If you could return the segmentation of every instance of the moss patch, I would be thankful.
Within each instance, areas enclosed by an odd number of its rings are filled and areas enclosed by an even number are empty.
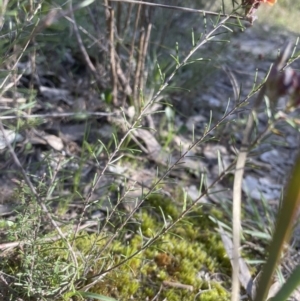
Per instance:
[[[148,247],[143,248],[156,234],[161,232],[165,225],[175,220],[179,215],[181,209],[175,205],[171,199],[155,194],[148,199],[138,213],[134,216],[135,226],[129,225],[116,237],[104,252],[103,249],[113,233],[112,229],[96,234],[81,233],[74,242],[73,246],[78,257],[79,268],[76,273],[81,280],[77,282],[79,289],[93,282],[95,275],[102,274],[97,283],[92,286],[88,291],[115,298],[119,300],[151,300],[157,295],[157,300],[180,301],[198,300],[205,301],[213,300],[224,301],[230,299],[228,289],[230,288],[229,277],[221,277],[215,275],[230,275],[231,271],[230,263],[219,237],[214,230],[214,225],[209,216],[212,211],[198,208],[189,214],[165,234]],[[70,263],[70,255],[63,241],[57,241],[50,244],[40,244],[32,248],[32,253],[37,256],[36,260],[47,275],[51,275],[51,266],[58,270],[53,272],[53,279],[48,278],[41,282],[46,290],[54,292],[61,284],[63,280],[72,279],[65,274],[72,274],[72,267]],[[1,270],[18,275],[24,275],[28,278],[37,271],[42,279],[41,270],[24,271],[24,267],[28,270],[30,265],[24,265],[25,258],[19,253],[18,260],[14,265],[10,259],[2,262]],[[112,267],[123,261],[124,259],[129,259],[124,263],[107,272]],[[17,280],[23,283],[25,288],[26,278]],[[136,252],[140,252],[132,258],[128,258]],[[47,264],[42,264],[43,259],[47,261]],[[60,299],[58,295],[56,299]]]
[[[220,281],[215,275],[220,273],[230,275],[230,264],[219,236],[213,230],[215,226],[209,218],[209,212],[204,212],[203,208],[198,208],[174,226],[170,232],[164,235],[152,245],[120,267],[109,273],[90,290],[94,292],[115,298],[119,300],[151,300],[156,294],[160,295],[157,300],[168,300],[172,301],[187,300],[229,300],[229,294],[226,288],[230,287],[229,283]],[[139,250],[147,241],[163,228],[164,223],[169,223],[168,216],[173,220],[177,218],[179,214],[178,209],[170,199],[160,196],[152,196],[138,215],[140,223],[139,229],[126,244],[118,240],[114,241],[110,253],[113,258],[113,265]],[[94,267],[97,271],[100,266]],[[99,266],[104,263],[99,262]],[[162,211],[164,216],[162,219]]]

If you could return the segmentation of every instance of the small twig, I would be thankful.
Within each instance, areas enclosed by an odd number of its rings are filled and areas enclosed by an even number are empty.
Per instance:
[[[11,69],[11,70],[15,70],[21,59],[25,53],[27,49],[28,45],[29,46],[30,41],[29,39],[23,48],[20,54],[15,63]],[[9,73],[2,82],[0,86],[0,90],[1,90],[0,96],[2,96],[4,92],[10,88],[12,86],[4,86],[9,78],[10,77],[10,73]],[[18,81],[22,76],[21,73],[18,77]],[[14,83],[10,83],[9,85],[14,85]]]
[[[1,4],[0,11],[0,28],[2,28],[5,20],[6,20],[5,16],[6,10],[9,0],[3,0]]]
[[[112,87],[113,103],[116,107],[118,104],[118,80],[116,64],[116,60],[115,56],[116,52],[114,38],[114,10],[110,8],[109,13],[109,21],[108,19],[109,25],[109,31],[110,51],[110,58],[112,77]]]
[[[152,28],[152,24],[150,22],[147,27],[146,34],[145,38],[141,55],[141,61],[142,65],[140,77],[140,84],[139,82],[140,89],[143,93],[144,87],[144,81],[146,80],[145,71],[145,64],[147,51],[150,39],[150,36]],[[141,106],[141,102],[139,100],[139,106]]]
[[[50,182],[48,186],[48,189],[46,195],[46,199],[49,200],[51,198],[53,190],[52,188],[54,187],[56,178],[57,178],[58,173],[60,170],[62,166],[62,156],[59,156],[58,161]]]
[[[191,285],[187,285],[180,283],[176,282],[172,282],[168,281],[164,280],[166,281],[163,281],[163,285],[166,286],[175,288],[184,289],[191,291],[195,290],[193,289],[195,288]]]
[[[133,67],[133,60],[135,48],[135,42],[137,34],[138,28],[138,27],[140,20],[142,6],[140,5],[138,5],[135,21],[135,23],[132,37],[129,55],[127,71],[127,81],[129,85],[130,83],[131,75]],[[137,81],[138,79],[135,75],[134,79],[133,90],[133,98],[135,102],[136,89]]]
[[[151,299],[151,301],[155,301],[159,296],[163,288],[163,285],[161,285],[158,291],[155,296]]]
[[[140,31],[139,44],[138,52],[139,51],[138,57],[135,74],[134,79],[133,97],[135,106],[137,111],[139,112],[140,111],[139,108],[140,106],[138,101],[139,99],[140,89],[142,89],[142,87],[140,85],[140,75],[142,72],[142,55],[145,38],[145,29],[143,26]]]
[[[73,21],[73,26],[79,49],[88,68],[93,75],[97,82],[99,86],[103,85],[101,83],[100,77],[88,54],[81,37],[77,23],[75,18],[74,11],[72,4],[72,1],[70,1],[69,5],[69,9],[70,15]]]
[[[126,21],[125,20],[125,25],[123,31],[123,39],[125,35],[126,35],[128,27],[130,23],[130,19],[132,11],[133,5],[134,4],[129,4],[127,12],[125,19]]]
[[[116,213],[119,206],[124,200],[129,192],[134,190],[135,188],[136,182],[134,182],[125,192],[121,198],[119,199],[118,200],[114,207],[112,208],[110,213],[108,214],[107,212],[107,216],[104,223],[99,230],[99,233],[101,233],[101,229],[105,229],[109,223],[111,219],[115,214]],[[115,237],[111,237],[105,244],[102,248],[100,252],[98,252],[98,256],[100,257],[103,252],[107,249],[110,244],[111,244]],[[103,275],[101,274],[94,278],[92,283],[89,283],[89,286],[93,286],[93,284],[95,284],[100,280]],[[96,242],[98,240],[95,240],[90,249],[92,252],[92,248],[97,247]],[[139,202],[137,202],[136,207],[137,208],[140,206]],[[75,237],[77,233],[76,232],[78,230],[75,230],[74,238]],[[86,267],[85,270],[90,270],[90,269]],[[85,205],[84,209],[85,211],[87,207]],[[83,217],[83,214],[80,216]]]
[[[1,290],[0,293],[4,294],[3,293],[3,289],[7,290],[4,292],[8,294],[10,294],[10,298],[14,297],[16,301],[22,301],[22,299],[18,298],[19,294],[13,289],[12,289],[10,284],[6,279],[4,276],[4,275],[8,278],[12,276],[4,274],[2,271],[1,270],[0,275]],[[2,297],[4,296],[0,294],[0,297]]]
[[[121,18],[123,11],[123,6],[121,2],[119,2],[118,4],[117,2],[117,6],[116,21],[116,32],[119,37],[123,36],[123,34],[121,28]],[[117,55],[120,55],[120,45],[118,42],[116,46],[116,51]]]

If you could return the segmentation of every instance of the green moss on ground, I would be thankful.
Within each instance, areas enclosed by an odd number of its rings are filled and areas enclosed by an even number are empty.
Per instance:
[[[230,277],[225,277],[222,282],[216,275],[230,275],[231,271],[230,264],[220,238],[214,230],[215,226],[209,217],[211,212],[198,208],[192,212],[173,227],[170,232],[163,235],[158,240],[122,265],[107,273],[105,271],[141,249],[154,235],[163,229],[164,223],[168,223],[177,218],[181,210],[168,198],[158,195],[153,195],[145,203],[135,217],[137,227],[132,231],[132,225],[127,227],[127,236],[123,233],[117,237],[106,251],[100,253],[111,234],[102,232],[98,234],[81,233],[76,239],[74,244],[80,268],[77,275],[83,275],[88,263],[89,267],[85,282],[81,282],[81,287],[90,284],[94,275],[103,272],[98,282],[89,289],[89,291],[114,298],[118,300],[151,300],[157,295],[157,300],[180,301],[198,301],[229,300]],[[38,254],[43,257],[36,260],[42,268],[42,258],[46,258],[49,263],[44,265],[45,269],[44,273],[48,275],[51,268],[49,260],[53,261],[53,265],[59,270],[53,274],[53,279],[48,279],[43,282],[45,290],[48,285],[55,292],[54,286],[59,286],[65,275],[60,273],[63,266],[69,273],[72,269],[67,263],[70,259],[66,246],[61,240],[44,247],[38,246],[44,250]],[[14,264],[12,269],[11,261],[6,260],[11,266],[1,266],[1,270],[20,275],[24,272],[24,258],[19,254],[18,264]],[[42,277],[41,270],[38,277]]]
[[[198,208],[173,227],[170,233],[163,235],[158,241],[122,266],[107,274],[91,291],[121,300],[150,300],[160,291],[158,300],[179,301],[199,300],[203,301],[216,300],[229,300],[229,294],[226,288],[230,288],[229,283],[217,282],[213,276],[220,273],[230,275],[230,263],[218,234],[213,230],[215,226],[209,217],[210,213]],[[113,263],[116,263],[139,250],[146,241],[163,228],[162,211],[164,214],[165,222],[169,222],[168,217],[173,220],[177,218],[180,212],[170,199],[155,194],[147,200],[147,204],[138,215],[140,222],[140,231],[133,235],[127,244],[118,240],[114,242],[109,255],[114,257]],[[94,270],[100,270],[103,261],[95,265]],[[186,285],[186,288],[180,288],[180,284]]]

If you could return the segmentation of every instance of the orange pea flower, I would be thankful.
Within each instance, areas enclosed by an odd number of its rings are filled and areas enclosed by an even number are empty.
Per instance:
[[[264,0],[261,2],[266,3],[267,3],[272,6],[273,5],[278,1],[276,0]]]
[[[272,6],[273,5],[278,1],[276,0],[244,0],[242,1],[243,5],[248,5],[253,6],[251,5],[257,6],[261,3],[266,3]]]
[[[251,26],[256,19],[257,19],[256,12],[261,4],[264,3],[266,3],[272,6],[278,1],[276,0],[242,0],[242,5],[244,6],[245,10],[245,16],[248,21],[250,22]]]

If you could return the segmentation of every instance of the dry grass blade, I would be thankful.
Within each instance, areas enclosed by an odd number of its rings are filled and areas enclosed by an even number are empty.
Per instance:
[[[247,293],[247,295],[251,297],[252,300],[254,296],[255,289],[253,286],[254,284],[251,275],[250,271],[246,263],[241,256],[239,259],[239,280],[241,284]],[[235,264],[232,259],[233,259],[232,253],[233,249],[233,244],[231,239],[219,225],[220,233],[224,246],[232,264],[232,266]]]

